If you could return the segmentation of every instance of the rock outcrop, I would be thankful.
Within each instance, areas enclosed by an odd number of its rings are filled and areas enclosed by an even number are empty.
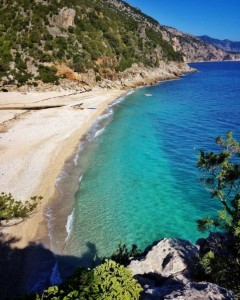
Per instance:
[[[181,273],[186,272],[186,269],[188,273],[193,259],[198,257],[198,251],[197,247],[188,241],[175,239],[164,239],[161,241],[149,251],[144,259],[140,261],[132,261],[129,267],[132,271],[134,275],[155,274],[160,275],[163,277],[167,277]]]
[[[76,13],[77,12],[73,9],[65,7],[63,7],[63,8],[59,10],[58,14],[53,16],[50,20],[50,25],[48,28],[49,33],[54,36],[67,36],[66,30],[70,27],[75,27],[74,20]]]
[[[101,88],[112,89],[116,88],[125,89],[135,88],[140,86],[157,84],[157,82],[165,80],[178,79],[182,75],[187,73],[196,72],[196,70],[183,63],[171,63],[167,64],[162,62],[158,68],[150,68],[138,66],[137,64],[132,65],[132,67],[116,75],[112,80],[103,79],[96,84]]]
[[[74,20],[76,13],[77,12],[73,9],[65,7],[64,6],[61,10],[60,8],[58,15],[53,18],[56,25],[61,28],[67,29],[74,26]]]
[[[160,68],[153,68],[141,67],[136,64],[123,72],[113,74],[112,80],[103,77],[100,81],[96,81],[96,75],[93,70],[89,70],[88,72],[79,74],[64,64],[57,65],[57,75],[60,76],[59,85],[49,84],[38,81],[38,87],[33,87],[28,85],[24,85],[20,87],[16,87],[15,85],[6,85],[2,86],[9,92],[16,91],[24,92],[39,91],[60,91],[64,90],[73,91],[83,91],[100,88],[103,89],[126,89],[126,90],[146,85],[152,85],[165,80],[178,79],[181,75],[192,72],[196,72],[196,70],[183,63],[173,63],[167,64],[162,62]],[[1,88],[1,82],[0,84],[0,90]]]
[[[141,297],[142,300],[158,300],[167,299],[190,300],[233,300],[234,298],[233,293],[212,283],[204,282],[195,282],[194,279],[195,263],[199,256],[200,247],[195,245],[188,241],[177,239],[163,239],[148,252],[145,257],[138,260],[131,261],[129,267],[142,286],[144,291]]]

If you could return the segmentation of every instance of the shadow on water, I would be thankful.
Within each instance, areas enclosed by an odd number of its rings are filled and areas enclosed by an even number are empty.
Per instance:
[[[93,267],[96,263],[97,250],[95,245],[91,243],[87,243],[88,250],[80,257],[66,256],[56,255],[41,244],[31,243],[26,247],[22,249],[20,249],[14,246],[18,240],[14,237],[0,233],[0,297],[2,300],[6,299],[10,299],[19,295],[31,292],[42,292],[42,290],[49,286],[60,283],[60,281],[64,280],[73,273],[76,268],[80,266]]]

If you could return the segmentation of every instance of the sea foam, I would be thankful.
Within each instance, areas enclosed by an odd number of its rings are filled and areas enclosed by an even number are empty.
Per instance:
[[[74,213],[74,208],[69,216],[68,215],[67,222],[65,228],[66,228],[67,236],[65,240],[66,241],[67,241],[70,235],[72,226]]]

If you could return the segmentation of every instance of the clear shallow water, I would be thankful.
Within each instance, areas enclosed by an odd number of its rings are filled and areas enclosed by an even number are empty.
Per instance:
[[[142,250],[151,243],[164,237],[174,237],[188,239],[194,242],[200,235],[196,229],[195,220],[207,214],[214,214],[219,207],[199,183],[199,173],[196,167],[197,156],[200,149],[214,149],[214,141],[215,137],[229,130],[233,131],[236,137],[240,139],[240,62],[229,62],[225,63],[209,63],[193,64],[200,72],[188,75],[178,80],[161,83],[155,86],[139,89],[122,101],[113,107],[114,113],[110,118],[103,120],[102,126],[107,126],[104,131],[98,131],[93,142],[86,145],[85,149],[80,156],[78,163],[83,175],[76,196],[75,208],[70,221],[71,226],[63,254],[87,258],[95,255],[102,256],[108,256],[114,251],[120,241],[130,245],[135,242]],[[149,93],[152,97],[143,96]]]

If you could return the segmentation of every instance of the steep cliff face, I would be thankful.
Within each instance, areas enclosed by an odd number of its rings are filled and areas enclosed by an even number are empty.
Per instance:
[[[203,36],[198,36],[198,38],[221,49],[228,52],[236,53],[240,53],[240,42],[237,42],[226,39],[222,40],[217,39],[209,37],[210,36],[205,35]]]
[[[166,26],[161,26],[161,31],[164,39],[169,42],[173,46],[174,50],[182,53],[186,62],[192,62],[213,61],[237,60],[240,60],[240,54],[235,54],[227,52],[192,35],[181,32],[174,28]]]

